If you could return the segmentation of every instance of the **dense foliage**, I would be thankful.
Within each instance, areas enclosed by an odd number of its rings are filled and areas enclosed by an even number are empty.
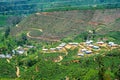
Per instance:
[[[20,1],[16,0],[10,1],[6,0],[8,1],[4,0],[6,1],[1,1],[0,4],[0,12],[2,12],[4,14],[16,14],[16,12],[18,13],[19,11],[19,14],[27,14],[39,11],[45,11],[50,9],[51,11],[52,9],[55,10],[53,9],[58,10],[68,10],[73,8],[71,7],[76,7],[74,8],[80,7],[85,8],[87,4],[87,7],[95,7],[92,5],[97,5],[95,4],[99,5],[96,7],[100,8],[98,7],[105,8],[113,8],[120,7],[119,4],[120,4],[119,0],[113,1],[115,0],[94,0],[96,1],[90,0],[87,1],[83,0],[60,0],[62,1],[56,0],[34,0],[36,1],[32,0],[24,0]]]
[[[0,59],[0,79],[3,78],[16,78],[16,72],[15,74],[16,69],[14,64],[13,66],[13,63],[8,63],[6,59]]]
[[[36,44],[36,49],[30,49],[30,51],[28,51],[28,55],[17,55],[15,56],[11,59],[0,59],[0,79],[14,79],[27,80],[25,79],[31,80],[29,79],[50,80],[63,80],[67,79],[74,80],[108,80],[119,79],[120,69],[120,52],[119,48],[114,49],[110,51],[102,52],[101,50],[100,54],[98,54],[88,57],[84,57],[78,58],[76,57],[78,50],[78,48],[68,49],[67,52],[68,52],[67,55],[64,53],[57,53],[59,52],[53,53],[41,53],[39,50],[41,46]],[[3,42],[6,44],[2,46],[6,46],[7,50],[5,51],[12,50],[9,48],[15,48],[13,47],[18,46],[18,43],[14,44],[12,43],[16,43],[11,41],[16,39],[10,37],[10,35],[8,35],[5,39],[5,41],[3,38]],[[21,35],[22,44],[26,44],[29,42],[26,43],[26,38],[24,34]],[[19,79],[16,75],[16,70],[17,72],[16,66],[19,67],[20,72],[20,76]],[[59,56],[63,56],[63,60],[59,62],[55,62],[55,60],[59,60]],[[110,34],[112,35],[111,37],[115,38],[117,41],[118,37],[117,39],[113,36],[114,34]],[[116,36],[116,33],[119,34],[119,32],[115,32],[115,34]],[[11,47],[8,46],[9,42],[11,46]],[[76,38],[78,39],[80,35],[77,37]],[[84,37],[82,37],[83,39],[84,41]],[[45,44],[44,42],[43,44]]]
[[[119,65],[120,58],[119,60],[120,50],[119,52],[118,48],[107,53],[106,54],[104,57],[100,55],[96,55],[89,57],[85,57],[77,59],[80,62],[74,62],[75,59],[72,60],[73,55],[69,55],[69,61],[67,58],[63,58],[67,60],[63,60],[62,62],[56,63],[52,61],[46,61],[44,57],[48,55],[50,56],[50,54],[46,54],[42,55],[34,54],[34,57],[33,55],[29,55],[29,57],[25,56],[14,57],[13,60],[12,58],[10,63],[8,63],[5,59],[1,59],[0,70],[0,78],[15,78],[16,76],[15,72],[16,72],[15,66],[19,66],[20,70],[20,75],[21,75],[19,79],[25,80],[28,79],[38,79],[43,80],[41,79],[48,80],[63,80],[67,79],[74,80],[108,80],[119,79],[119,67],[120,63]],[[51,55],[51,59],[53,59],[52,53]],[[114,54],[117,54],[117,56],[114,56]],[[73,54],[72,52],[71,54]],[[37,56],[39,57],[36,57]]]
[[[35,46],[35,48],[33,48],[29,49],[26,53],[28,54],[24,54],[20,55],[16,54],[11,58],[0,58],[0,79],[3,80],[11,80],[15,79],[22,80],[116,80],[114,79],[119,80],[120,78],[120,49],[119,47],[115,49],[109,51],[105,50],[102,51],[97,54],[96,54],[89,56],[81,57],[77,56],[78,52],[79,49],[77,48],[66,49],[67,53],[57,52],[46,53],[41,51],[41,49],[46,48],[50,49],[49,48],[58,46],[61,42],[48,42],[40,41],[39,43],[36,41],[32,41],[26,36],[26,32],[23,33],[16,37],[15,36],[11,36],[10,33],[11,27],[7,27],[6,29],[0,29],[0,54],[8,54],[13,55],[13,54],[12,50],[18,47],[18,46],[31,45]],[[62,41],[67,43],[70,42],[81,42],[86,41],[89,37],[89,39],[93,39],[97,41],[98,38],[107,38],[107,40],[106,42],[110,41],[114,41],[116,43],[120,43],[120,32],[118,31],[112,31],[106,34],[99,34],[93,29],[92,33],[90,34],[87,30],[80,33],[82,34],[78,34],[72,38],[68,36],[67,38],[62,39]],[[43,34],[41,33],[38,31],[34,30],[34,32],[31,32],[32,36],[34,35],[35,36],[39,35]],[[17,22],[14,22],[14,19],[12,25],[19,23],[19,18]],[[99,0],[101,1],[100,3],[107,1],[108,0]],[[60,59],[61,55],[63,59],[61,61]],[[18,71],[20,75],[16,75],[16,74]],[[27,4],[27,0],[25,3],[24,1],[22,2]],[[20,3],[19,2],[20,1],[16,1],[19,3],[15,3],[16,4]],[[48,1],[52,1],[54,0],[50,0]],[[117,21],[119,22],[119,18]],[[8,1],[6,4],[9,3]],[[45,22],[44,19],[43,22]],[[33,0],[28,0],[31,1]],[[114,0],[110,0],[112,1]],[[22,3],[21,1],[20,2],[21,3]]]

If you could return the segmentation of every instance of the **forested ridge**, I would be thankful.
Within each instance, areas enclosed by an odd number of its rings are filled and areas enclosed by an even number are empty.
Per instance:
[[[1,1],[0,2],[0,13],[3,14],[18,14],[16,13],[23,14],[27,14],[40,11],[45,11],[53,9],[62,9],[60,8],[67,10],[67,9],[76,8],[80,8],[78,7],[83,8],[93,7],[102,8],[113,8],[120,7],[120,1],[118,0],[86,0],[88,1],[84,0],[59,0],[61,1],[57,0],[19,0],[21,1],[17,0],[12,0],[14,1],[7,0],[3,0]]]

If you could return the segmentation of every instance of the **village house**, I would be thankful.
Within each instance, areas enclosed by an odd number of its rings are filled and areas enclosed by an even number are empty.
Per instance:
[[[4,54],[0,54],[0,58],[5,58],[5,55]]]
[[[72,42],[68,43],[69,45],[78,46],[79,43],[75,42]]]
[[[87,46],[88,45],[89,45],[93,43],[93,40],[88,40],[85,42]]]
[[[7,53],[6,58],[12,58],[12,57],[9,53],[8,55]]]
[[[90,48],[93,48],[94,45],[91,44],[87,46]]]
[[[96,49],[100,49],[100,47],[98,46],[94,46],[91,48]]]
[[[78,46],[80,44],[76,42],[71,42],[69,43],[64,47],[67,49],[74,48]]]
[[[112,47],[117,47],[119,45],[114,43],[115,42],[109,42],[108,45]]]
[[[81,49],[81,52],[83,52],[87,51],[87,49]]]
[[[76,55],[80,56],[84,56],[84,54],[83,53],[79,53]]]
[[[52,52],[56,52],[56,48],[50,48],[51,53]]]
[[[30,48],[34,48],[34,46],[30,45],[25,45],[25,47],[26,47],[30,49]]]
[[[23,47],[19,46],[15,49],[15,50],[17,54],[23,54],[25,51]]]
[[[16,51],[14,50],[12,50],[13,55],[16,54]]]
[[[46,48],[42,49],[43,52],[47,52],[48,50],[49,49],[44,49]]]
[[[61,47],[65,47],[66,43],[62,43],[58,46]]]
[[[87,54],[91,54],[93,52],[89,50],[88,50],[84,52]]]
[[[103,45],[105,43],[102,41],[97,42],[98,45]]]
[[[66,51],[65,47],[58,47],[60,46],[56,47],[57,51],[62,52],[66,52]]]
[[[9,54],[5,54],[7,55],[3,54],[0,54],[0,58],[11,58],[13,57]]]
[[[91,50],[83,49],[81,49],[81,52],[88,54],[91,54],[93,52]]]
[[[59,51],[60,49],[61,51],[63,47],[58,46],[58,47],[55,48]]]
[[[64,43],[61,43],[60,45],[56,47],[56,50],[59,51],[64,51],[65,50],[65,46],[68,44]]]

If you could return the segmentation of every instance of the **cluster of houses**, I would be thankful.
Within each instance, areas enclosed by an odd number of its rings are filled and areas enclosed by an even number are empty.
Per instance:
[[[66,53],[67,51],[67,49],[73,49],[77,47],[79,48],[78,55],[79,56],[84,56],[86,54],[90,54],[94,53],[94,50],[98,51],[101,50],[101,47],[108,47],[115,48],[119,46],[120,45],[113,43],[115,42],[110,42],[106,43],[102,41],[101,41],[94,43],[93,44],[93,40],[88,40],[85,42],[77,43],[77,42],[63,43],[59,44],[57,47],[53,48],[48,48],[50,49],[44,48],[43,47],[42,52],[46,53],[57,52],[61,52]],[[13,55],[17,54],[19,55],[24,54],[26,53],[27,56],[27,52],[29,49],[34,48],[36,47],[29,45],[25,45],[23,46],[18,46],[16,49],[12,50],[12,54],[13,53],[12,55],[8,54],[4,55],[6,54],[0,54],[0,58],[12,58]]]
[[[89,54],[94,53],[94,49],[95,50],[99,51],[101,48],[102,47],[108,47],[115,48],[119,46],[120,45],[113,43],[115,42],[110,42],[106,43],[102,41],[101,41],[94,43],[93,44],[93,40],[87,40],[83,45],[82,50],[81,48],[78,52],[78,56],[84,56],[85,54]]]
[[[102,41],[99,41],[95,43],[92,43],[95,41],[91,40],[86,40],[88,41],[80,43],[74,42],[66,43],[62,43],[56,47],[54,48],[47,49],[45,48],[41,50],[46,53],[57,52],[61,51],[62,52],[67,52],[66,48],[67,49],[70,49],[78,47],[79,48],[78,55],[79,56],[84,56],[86,54],[91,54],[95,52],[93,51],[97,51],[101,50],[101,47],[117,47],[120,45],[113,43],[115,42],[110,42],[106,43]]]
[[[66,44],[68,43],[62,43],[58,45],[58,46],[54,48],[47,49],[43,48],[45,49],[42,49],[42,51],[47,53],[54,52],[66,52],[66,49],[68,49],[76,47],[80,44],[75,42],[69,42],[71,43]]]
[[[29,45],[26,45],[22,46],[18,46],[16,49],[12,50],[13,54],[17,54],[21,55],[22,54],[27,53],[28,50],[32,48],[34,48],[34,46]]]
[[[0,58],[12,58],[12,55],[8,54],[0,54]]]
[[[12,55],[10,54],[0,54],[0,58],[13,58],[11,57],[17,54],[20,55],[26,53],[27,53],[28,50],[32,48],[34,48],[34,46],[29,45],[26,45],[22,46],[18,46],[16,49],[12,50]]]
[[[105,43],[103,41],[97,42],[98,45],[94,45],[93,42],[93,40],[88,40],[80,46],[82,46],[82,48],[80,48],[79,52],[78,50],[78,56],[84,56],[85,54],[89,54],[93,53],[93,49],[98,50],[100,50],[100,46],[99,45],[103,45]]]
[[[67,43],[61,43],[60,45],[55,48],[45,49],[47,48],[42,49],[43,52],[53,52],[64,51],[65,49],[64,48],[66,44]]]

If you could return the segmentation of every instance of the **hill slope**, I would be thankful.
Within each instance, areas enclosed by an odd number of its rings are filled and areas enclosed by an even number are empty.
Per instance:
[[[51,12],[44,12],[33,14],[25,19],[15,27],[11,30],[11,34],[14,35],[19,35],[19,34],[24,32],[29,33],[27,32],[34,33],[35,33],[35,35],[31,34],[29,35],[36,37],[46,38],[55,39],[60,39],[64,37],[71,36],[76,36],[76,35],[81,33],[81,32],[95,29],[101,28],[97,31],[100,33],[106,32],[114,28],[114,30],[120,30],[119,26],[120,22],[119,24],[120,13],[120,9],[108,9],[104,10],[79,10],[69,11]],[[41,35],[39,32],[41,32],[37,30],[41,29],[42,31]]]

